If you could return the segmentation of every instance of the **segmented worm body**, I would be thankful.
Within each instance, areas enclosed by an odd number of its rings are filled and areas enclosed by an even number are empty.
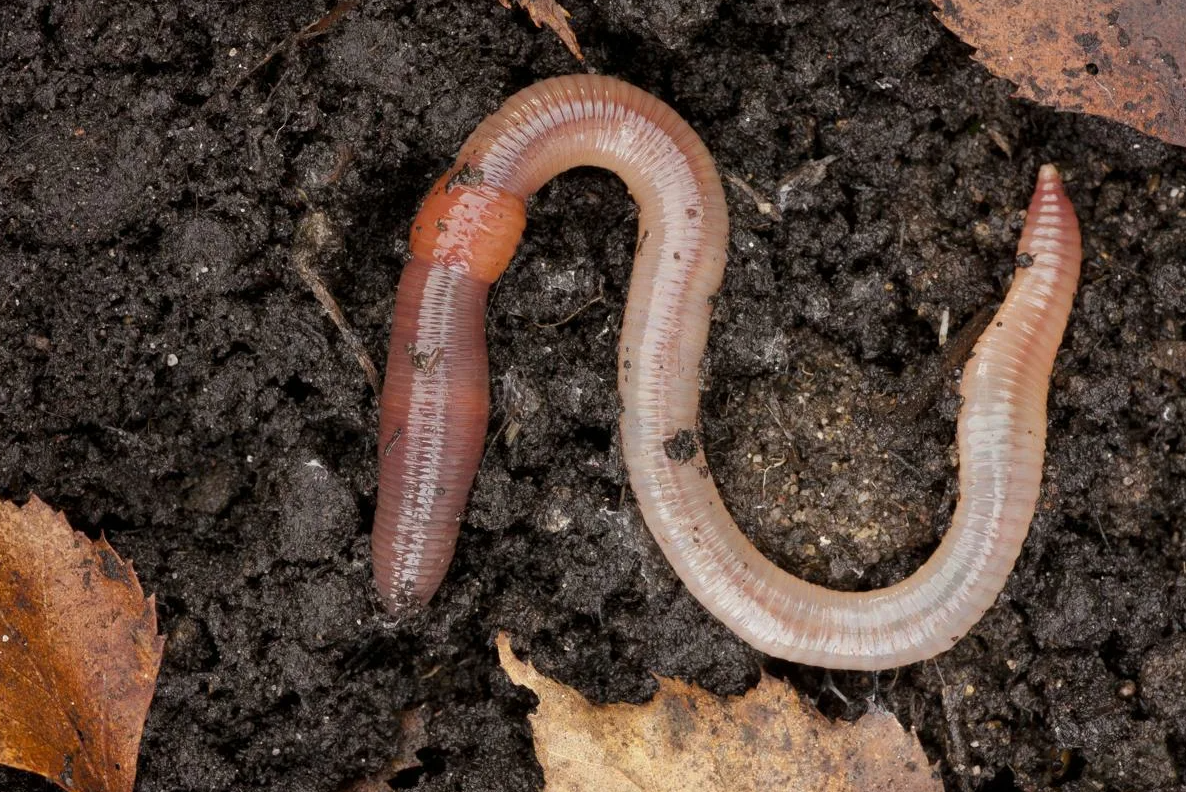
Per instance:
[[[413,225],[410,255],[398,289],[381,411],[379,500],[372,543],[377,584],[392,613],[432,598],[451,559],[464,506],[479,464],[488,418],[488,367],[483,322],[488,288],[509,264],[525,223],[525,200],[553,176],[578,165],[605,167],[623,178],[640,209],[638,244],[620,340],[618,381],[623,408],[620,421],[623,455],[644,521],[679,576],[699,602],[744,640],[770,655],[827,668],[882,669],[922,660],[946,650],[975,624],[996,599],[1020,551],[1038,498],[1044,450],[1048,380],[1073,299],[1081,256],[1077,220],[1053,166],[1042,167],[1019,247],[1021,266],[1002,307],[978,343],[964,375],[958,430],[961,493],[951,526],[935,553],[916,573],[896,585],[870,592],[839,592],[805,582],[776,567],[749,542],[725,509],[702,452],[669,455],[670,441],[697,429],[699,367],[707,341],[712,299],[722,281],[728,227],[724,195],[711,157],[693,130],[665,104],[637,88],[604,76],[569,76],[543,81],[515,95],[469,137],[452,169],[435,184]]]

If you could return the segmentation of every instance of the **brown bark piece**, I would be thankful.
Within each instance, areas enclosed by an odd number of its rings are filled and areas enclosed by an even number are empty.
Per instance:
[[[1017,95],[1062,110],[1094,114],[1115,120],[1172,144],[1186,146],[1186,13],[1180,0],[1117,0],[1105,3],[1094,0],[933,0],[938,18],[963,41],[978,50],[974,56],[996,75],[1017,84]]]
[[[572,15],[555,0],[515,0],[521,8],[526,10],[537,27],[545,25],[552,29],[578,60],[584,60],[578,41],[567,20]],[[511,0],[497,0],[504,8],[511,9]]]
[[[877,791],[942,792],[942,782],[927,760],[914,734],[904,731],[892,714],[875,708],[854,723],[828,721],[786,684],[764,675],[757,687],[741,697],[719,698],[699,688],[677,680],[658,678],[660,688],[653,700],[644,705],[588,703],[578,692],[546,677],[514,657],[505,633],[497,639],[501,665],[513,682],[533,690],[540,702],[531,719],[537,758],[544,770],[546,792],[686,792],[751,792],[792,789],[798,792],[864,792]]]
[[[0,500],[0,763],[42,775],[63,788],[78,792],[131,792],[134,782],[139,744],[165,641],[158,635],[154,601],[145,597],[130,563],[121,560],[104,538],[92,543],[84,534],[73,531],[63,516],[33,496],[24,507]]]

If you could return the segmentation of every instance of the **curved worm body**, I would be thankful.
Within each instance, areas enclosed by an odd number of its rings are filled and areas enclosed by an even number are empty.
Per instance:
[[[960,388],[964,401],[958,424],[961,494],[950,529],[931,558],[909,579],[875,592],[838,592],[808,583],[779,569],[757,551],[731,519],[709,474],[704,453],[668,454],[671,441],[697,429],[699,365],[707,342],[712,299],[722,280],[728,231],[725,199],[712,159],[694,131],[667,106],[643,91],[605,76],[572,76],[547,80],[518,93],[471,134],[452,169],[435,184],[413,225],[411,255],[398,288],[381,412],[379,501],[372,542],[377,585],[392,613],[432,598],[452,556],[462,512],[479,463],[488,420],[488,372],[483,322],[487,289],[508,265],[524,226],[526,198],[558,173],[583,164],[611,169],[623,179],[640,208],[638,243],[620,342],[619,376],[623,457],[645,522],[678,575],[701,604],[752,646],[780,658],[830,668],[883,669],[925,659],[944,651],[967,632],[994,602],[1021,550],[1038,496],[1044,451],[1046,394],[1055,353],[1065,327],[1078,277],[1080,246],[1077,222],[1054,167],[1042,167],[1019,248],[1033,263],[1018,270],[1008,296],[976,347]]]

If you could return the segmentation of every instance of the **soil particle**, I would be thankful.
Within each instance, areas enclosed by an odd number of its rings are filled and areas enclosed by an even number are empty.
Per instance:
[[[693,459],[698,452],[700,446],[694,431],[687,429],[680,429],[670,438],[663,443],[664,451],[668,459],[681,463],[685,463]]]
[[[1151,714],[1175,724],[1176,732],[1182,733],[1186,724],[1186,704],[1177,693],[1186,688],[1186,639],[1180,634],[1156,644],[1146,655],[1140,669],[1140,685],[1142,701]]]
[[[931,2],[623,0],[566,3],[590,66],[652,90],[686,117],[733,180],[726,187],[734,233],[703,372],[702,451],[738,524],[778,564],[820,584],[859,590],[899,581],[924,561],[948,523],[957,492],[953,437],[959,369],[936,365],[944,315],[953,336],[1006,291],[1037,166],[1059,164],[1084,227],[1084,277],[1052,380],[1044,487],[1029,540],[997,606],[948,654],[894,673],[831,674],[762,657],[710,618],[677,581],[634,508],[620,456],[614,364],[639,216],[623,185],[603,173],[578,169],[539,191],[515,262],[491,293],[488,317],[493,413],[486,451],[451,570],[434,602],[413,617],[391,625],[370,588],[368,543],[375,495],[377,404],[347,345],[292,268],[295,228],[310,211],[322,212],[342,237],[315,265],[373,358],[384,359],[393,293],[415,209],[475,125],[516,89],[578,67],[555,36],[491,2],[373,0],[307,42],[292,38],[333,3],[221,4],[194,1],[17,2],[0,5],[0,337],[0,454],[0,497],[40,496],[93,536],[103,531],[157,599],[168,642],[141,753],[138,790],[336,790],[379,769],[399,750],[400,713],[423,707],[429,714],[421,767],[399,774],[394,788],[519,792],[542,787],[526,717],[533,699],[499,673],[490,638],[504,628],[540,670],[600,701],[642,701],[655,691],[654,672],[692,680],[720,694],[743,693],[764,669],[790,679],[832,717],[857,718],[871,697],[916,730],[952,790],[1178,790],[1185,774],[1186,506],[1186,154],[1117,125],[1020,103],[933,19]],[[52,788],[28,775],[0,769],[0,787],[18,792]],[[804,182],[805,164],[827,161]]]

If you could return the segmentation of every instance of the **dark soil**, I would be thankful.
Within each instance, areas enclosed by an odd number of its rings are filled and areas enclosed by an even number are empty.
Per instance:
[[[637,213],[621,183],[598,171],[573,172],[539,193],[518,258],[493,295],[489,318],[495,413],[455,564],[430,610],[412,624],[387,625],[370,588],[368,536],[375,501],[377,405],[360,367],[291,264],[298,222],[321,211],[339,235],[316,265],[372,356],[381,361],[408,227],[419,200],[475,124],[518,88],[580,67],[552,34],[486,0],[369,1],[308,41],[291,37],[327,12],[327,2],[7,1],[0,8],[0,496],[23,501],[32,491],[133,561],[170,637],[141,752],[139,790],[332,790],[378,769],[399,752],[401,713],[423,707],[422,767],[398,774],[394,788],[494,792],[542,787],[526,719],[534,700],[498,671],[491,638],[504,629],[541,670],[600,701],[644,701],[655,689],[654,673],[688,678],[719,694],[740,694],[765,670],[788,679],[833,717],[856,718],[873,700],[915,728],[952,790],[1181,790],[1186,767],[1186,436],[1186,154],[1112,123],[1020,103],[932,18],[928,2],[657,0],[569,0],[590,67],[629,80],[667,99],[702,135],[722,168],[768,198],[794,172],[782,218],[765,215],[741,188],[727,186],[735,233],[705,369],[703,431],[714,472],[734,513],[761,548],[784,567],[839,588],[867,588],[902,578],[925,558],[946,525],[957,489],[953,457],[956,369],[937,335],[945,311],[954,337],[1002,297],[1037,166],[1051,160],[1063,168],[1085,232],[1083,284],[1053,376],[1045,489],[1026,549],[996,609],[947,655],[894,673],[829,675],[760,656],[709,617],[675,580],[632,505],[618,451],[614,370]],[[0,787],[19,792],[51,788],[31,775],[0,771]]]

